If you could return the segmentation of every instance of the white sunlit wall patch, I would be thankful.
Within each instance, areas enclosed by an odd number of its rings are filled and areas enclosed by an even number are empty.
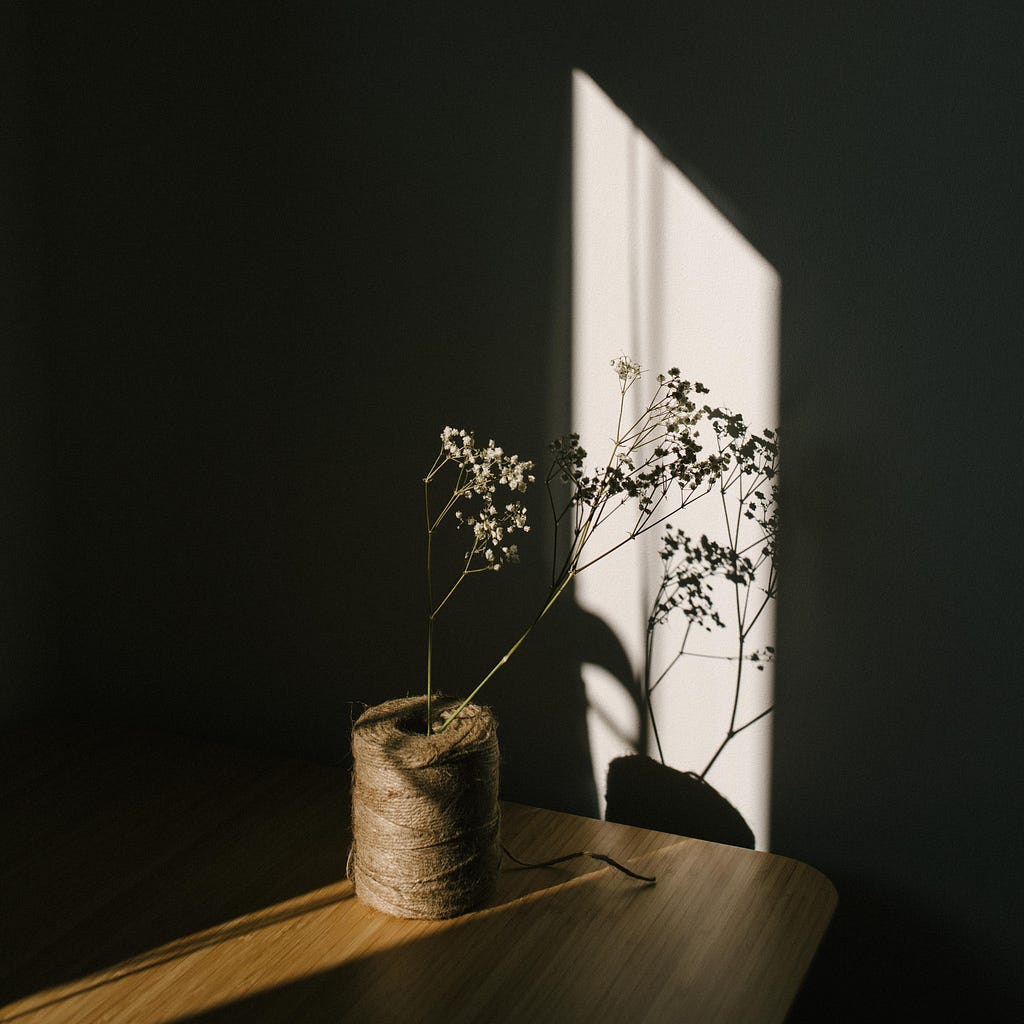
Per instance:
[[[753,435],[767,443],[751,473],[769,457],[778,418],[778,361],[781,282],[776,271],[691,181],[662,153],[585,73],[573,75],[573,427],[587,451],[604,451],[618,394],[608,361],[624,354],[643,366],[645,386],[671,367],[708,387],[710,404],[740,414]],[[678,772],[699,774],[713,761],[705,779],[741,814],[759,850],[769,847],[774,633],[774,601],[761,599],[774,585],[774,566],[762,556],[744,592],[711,553],[707,577],[722,625],[673,614],[648,637],[648,620],[663,577],[665,532],[659,527],[617,551],[599,571],[579,575],[575,597],[584,610],[599,617],[616,633],[638,681],[647,673],[657,684],[650,697],[657,736],[642,702],[600,664],[583,664],[593,769],[598,792],[604,794],[609,763],[623,755],[639,753]],[[737,489],[694,503],[672,522],[698,541],[701,536],[728,548],[732,516],[740,515],[739,557],[760,553],[758,528],[773,530],[772,490],[778,468],[777,460],[748,495]],[[628,397],[639,415],[647,392],[638,386]],[[744,501],[760,505],[753,519],[744,517]],[[713,424],[702,425],[702,438],[713,444]]]

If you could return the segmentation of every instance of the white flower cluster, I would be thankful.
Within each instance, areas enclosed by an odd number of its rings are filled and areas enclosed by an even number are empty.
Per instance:
[[[529,533],[525,507],[518,501],[506,504],[503,510],[498,509],[495,498],[498,487],[503,486],[514,492],[525,492],[529,483],[534,483],[533,462],[520,459],[517,455],[508,455],[490,439],[485,447],[477,448],[472,432],[445,426],[441,434],[443,454],[458,466],[460,474],[455,494],[469,500],[477,497],[481,503],[478,511],[468,515],[459,510],[455,514],[458,525],[469,527],[473,534],[473,545],[466,555],[467,567],[479,553],[487,564],[482,568],[498,571],[504,564],[516,564],[519,560],[518,545],[503,543],[515,530]]]
[[[622,355],[614,359],[610,360],[610,364],[614,369],[621,382],[628,383],[640,376],[641,370],[640,364],[636,362],[624,355]]]

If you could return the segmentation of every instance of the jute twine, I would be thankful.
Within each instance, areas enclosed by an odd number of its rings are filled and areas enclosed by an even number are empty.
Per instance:
[[[411,697],[371,707],[356,721],[353,731],[352,842],[347,871],[360,901],[396,917],[442,919],[465,913],[483,903],[495,890],[501,858],[498,800],[498,748],[496,724],[488,709],[469,705],[441,734],[426,735],[426,697]],[[454,706],[454,702],[434,700],[435,713]]]

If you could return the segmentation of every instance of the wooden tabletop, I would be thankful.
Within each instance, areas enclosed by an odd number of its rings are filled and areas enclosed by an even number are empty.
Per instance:
[[[443,922],[394,920],[357,902],[345,877],[348,830],[347,770],[214,745],[197,739],[53,724],[5,737],[0,754],[0,796],[9,834],[0,848],[0,1020],[37,1024],[186,1021],[325,1022],[657,1022],[782,1022],[833,912],[837,898],[832,884],[815,870],[791,859],[513,804],[503,804],[503,841],[517,858],[534,861],[584,849],[600,852],[658,880],[644,885],[589,857],[550,868],[522,868],[506,861],[495,900],[474,914]]]

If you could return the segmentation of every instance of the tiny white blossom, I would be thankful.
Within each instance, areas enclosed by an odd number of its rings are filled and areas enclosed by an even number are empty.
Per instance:
[[[473,543],[466,555],[467,571],[476,556],[487,562],[486,568],[496,569],[517,559],[518,552],[514,545],[503,544],[509,534],[517,530],[529,532],[525,507],[518,502],[508,504],[499,512],[495,499],[499,485],[517,493],[525,492],[529,484],[534,483],[533,462],[521,459],[518,455],[509,454],[491,438],[484,447],[476,447],[474,432],[447,426],[441,432],[442,453],[440,465],[451,461],[459,470],[454,497],[476,502],[473,514],[455,512],[456,525],[469,527],[473,535]],[[436,468],[427,481],[433,478]]]
[[[641,368],[639,364],[623,354],[621,356],[611,360],[610,364],[614,369],[620,380],[627,383],[640,376]]]

